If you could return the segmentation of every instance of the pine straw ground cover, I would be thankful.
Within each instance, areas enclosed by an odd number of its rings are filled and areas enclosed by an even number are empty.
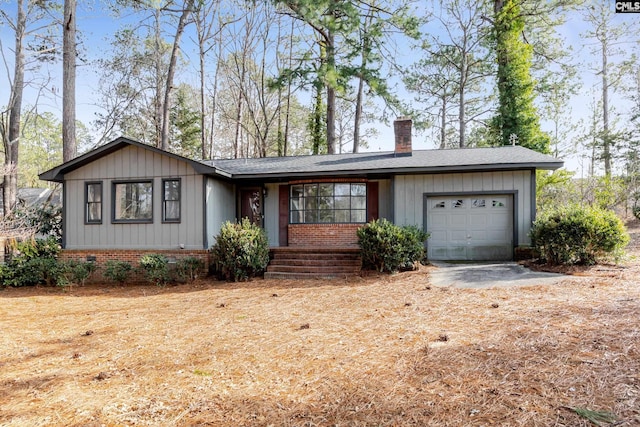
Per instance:
[[[517,426],[590,426],[589,416],[601,425],[640,426],[640,268],[635,260],[626,266],[599,266],[583,270],[556,285],[485,289],[438,288],[429,286],[429,266],[415,272],[332,281],[258,280],[237,285],[203,280],[195,284],[161,288],[146,286],[86,286],[65,291],[47,288],[9,289],[0,292],[0,426]],[[610,421],[599,421],[590,410]]]

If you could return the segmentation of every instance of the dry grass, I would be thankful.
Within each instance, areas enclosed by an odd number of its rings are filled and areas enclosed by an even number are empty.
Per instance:
[[[62,291],[54,288],[10,289],[0,292],[0,424],[4,426],[175,426],[593,426],[573,408],[612,412],[619,426],[640,425],[640,305],[639,268],[637,263],[626,267],[600,266],[556,285],[492,289],[430,288],[427,269],[391,276],[375,276],[344,281],[257,281],[240,284],[208,282],[164,288],[146,287],[85,287]]]

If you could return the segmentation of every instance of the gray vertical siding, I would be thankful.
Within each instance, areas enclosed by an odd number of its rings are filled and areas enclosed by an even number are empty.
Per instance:
[[[424,217],[423,208],[423,193],[457,193],[464,192],[511,193],[515,191],[518,197],[514,197],[517,222],[516,227],[519,241],[514,244],[519,245],[530,244],[530,239],[528,235],[533,218],[532,217],[534,196],[531,192],[536,190],[531,184],[531,172],[527,170],[519,171],[489,172],[398,176],[394,178],[392,191],[394,196],[393,207],[395,223],[401,225],[413,225],[422,226]]]
[[[264,227],[267,234],[268,240],[270,246],[279,246],[279,186],[282,184],[276,183],[272,184],[265,184],[266,194],[267,194],[263,201]]]
[[[187,249],[201,249],[205,247],[202,230],[204,222],[203,191],[203,183],[202,176],[196,173],[188,163],[148,150],[130,145],[65,175],[65,191],[66,213],[64,226],[66,235],[65,248],[72,249],[98,248],[105,249],[176,249],[183,245]],[[122,180],[139,180],[153,180],[153,223],[145,224],[112,224],[112,182]],[[162,223],[162,178],[181,178],[181,223]],[[86,181],[101,181],[103,186],[102,224],[85,224],[85,185]]]
[[[215,236],[218,235],[222,225],[227,221],[235,221],[236,215],[236,207],[235,186],[231,184],[211,178],[206,178],[206,185],[205,195],[206,205],[206,246],[211,247],[215,242]]]

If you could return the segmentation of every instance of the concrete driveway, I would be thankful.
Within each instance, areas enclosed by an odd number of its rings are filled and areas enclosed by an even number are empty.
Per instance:
[[[431,264],[438,268],[430,272],[430,284],[434,286],[445,287],[470,288],[484,288],[510,286],[522,286],[544,284],[555,284],[567,277],[561,274],[532,271],[514,262],[468,263],[453,263],[441,261],[432,261]]]

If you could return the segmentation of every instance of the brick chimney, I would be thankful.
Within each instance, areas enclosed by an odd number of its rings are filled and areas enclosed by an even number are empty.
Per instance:
[[[395,154],[403,156],[412,156],[412,141],[411,137],[412,127],[412,120],[407,117],[402,117],[394,120],[395,148]]]

